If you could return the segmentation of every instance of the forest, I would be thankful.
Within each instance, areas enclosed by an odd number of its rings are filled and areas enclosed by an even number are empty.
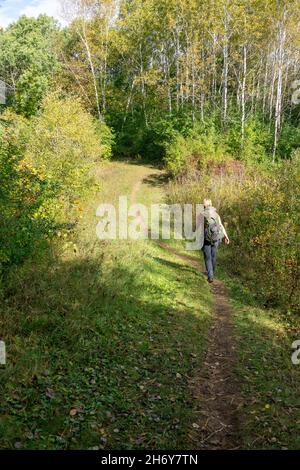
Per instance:
[[[300,265],[300,0],[61,0],[62,23],[44,14],[34,18],[22,16],[0,32],[0,340],[5,340],[9,363],[1,367],[0,393],[6,397],[0,405],[0,449],[95,449],[196,448],[300,449],[300,441],[295,432],[299,423],[299,368],[290,362],[291,343],[299,339]],[[224,220],[232,242],[220,252],[220,290],[210,291],[196,268],[201,254],[188,261],[182,245],[171,239],[170,244],[96,241],[96,203],[116,201],[118,196],[132,190],[131,200],[135,203],[138,190],[143,203],[198,204],[209,195]],[[233,322],[217,323],[240,350],[235,360],[228,352],[227,366],[239,384],[238,428],[222,437],[215,437],[218,419],[207,428],[194,417],[204,398],[194,401],[189,379],[198,373],[210,340],[210,328],[223,300]],[[227,286],[229,294],[223,294],[222,286]],[[208,407],[211,417],[217,411]]]

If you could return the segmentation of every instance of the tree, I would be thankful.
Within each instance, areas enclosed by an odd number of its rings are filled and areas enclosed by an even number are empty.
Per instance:
[[[59,64],[56,51],[56,47],[58,40],[58,27],[56,23],[52,18],[43,15],[36,19],[32,18],[22,17],[15,23],[11,24],[5,31],[0,32],[0,76],[9,86],[12,91],[10,102],[18,112],[26,116],[30,116],[36,113],[45,94],[50,87],[54,77],[59,68]]]

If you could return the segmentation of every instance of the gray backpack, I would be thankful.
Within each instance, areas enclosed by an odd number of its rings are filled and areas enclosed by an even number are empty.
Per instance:
[[[220,224],[220,219],[215,209],[213,207],[204,210],[204,237],[205,241],[213,245],[222,240],[224,236],[222,228]]]

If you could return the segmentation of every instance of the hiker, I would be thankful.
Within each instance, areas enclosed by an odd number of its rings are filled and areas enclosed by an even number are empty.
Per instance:
[[[211,199],[205,199],[203,205],[204,203],[204,209],[203,213],[204,217],[204,244],[202,250],[204,254],[204,258],[208,277],[208,282],[213,284],[215,273],[218,249],[221,244],[223,239],[225,239],[225,243],[229,246],[230,241],[226,231],[216,210],[213,206]]]

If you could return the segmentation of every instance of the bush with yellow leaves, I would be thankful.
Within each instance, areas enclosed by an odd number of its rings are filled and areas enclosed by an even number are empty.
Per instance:
[[[95,163],[110,157],[112,138],[112,134],[106,124],[97,122],[84,109],[78,99],[70,98],[59,98],[56,93],[45,98],[39,114],[29,121],[7,109],[0,117],[0,267],[20,262],[48,238],[53,235],[61,224],[70,224],[72,217],[72,207],[76,206],[78,199],[91,189],[92,174],[91,169]]]

